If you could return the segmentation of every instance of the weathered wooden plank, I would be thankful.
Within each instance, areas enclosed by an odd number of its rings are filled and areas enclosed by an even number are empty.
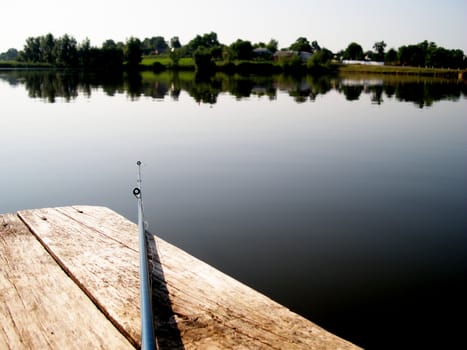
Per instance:
[[[352,349],[354,345],[337,337],[261,294],[162,240],[155,238],[157,252],[152,254],[157,268],[152,273],[166,284],[159,289],[167,288],[172,303],[171,307],[185,346],[202,347],[204,343],[219,348],[234,348],[245,346],[252,348],[291,349]],[[158,259],[161,263],[158,269]]]
[[[0,215],[0,349],[135,349],[128,341],[97,308],[93,303],[65,273],[15,214]]]
[[[28,211],[22,211],[18,213],[21,218],[42,243],[61,266],[114,324],[134,345],[140,346],[140,321],[138,259],[138,253],[132,249],[110,237],[112,232],[104,227],[97,230],[84,221],[79,222],[57,209],[40,209]],[[128,236],[135,233],[128,231]]]
[[[148,234],[153,277],[153,294],[156,334],[160,348],[213,349],[235,348],[308,349],[354,349],[354,345],[337,337],[259,293],[153,235]],[[139,330],[139,317],[137,270],[137,226],[109,209],[100,207],[68,207],[62,208],[21,212],[21,216],[35,232],[97,301],[126,332],[137,339]],[[109,281],[104,289],[99,280]],[[126,271],[123,276],[120,270]]]

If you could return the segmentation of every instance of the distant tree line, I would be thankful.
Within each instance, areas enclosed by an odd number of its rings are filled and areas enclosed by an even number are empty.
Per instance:
[[[415,45],[403,46],[399,48],[398,57],[400,64],[410,66],[446,67],[453,68],[466,68],[466,60],[463,51],[459,49],[449,50],[442,47],[438,47],[434,42],[429,42],[425,41]]]
[[[362,47],[357,42],[350,43],[346,50],[339,52],[340,57],[347,60],[367,60],[378,61],[393,65],[411,66],[418,67],[451,68],[457,69],[467,67],[467,60],[462,50],[458,49],[449,50],[439,46],[432,42],[425,41],[414,45],[405,45],[396,50],[392,48],[386,52],[385,49],[387,45],[384,41],[376,42],[373,46],[373,51],[364,52]]]
[[[267,43],[262,42],[254,43],[248,40],[238,39],[229,45],[220,44],[216,32],[211,32],[196,36],[183,46],[178,37],[172,37],[168,42],[161,35],[142,40],[131,37],[124,42],[116,42],[111,39],[105,41],[101,47],[92,47],[88,39],[78,44],[74,38],[67,34],[57,38],[50,34],[28,38],[22,50],[10,49],[0,55],[0,60],[13,60],[36,63],[40,62],[59,67],[74,67],[116,69],[125,66],[129,68],[138,68],[143,56],[164,55],[171,58],[172,68],[176,68],[180,59],[184,57],[192,57],[198,70],[207,71],[215,68],[215,62],[254,61],[275,61],[286,70],[306,67],[310,69],[328,67],[331,61],[354,60],[380,61],[392,65],[449,68],[467,68],[467,59],[462,50],[458,49],[451,50],[438,46],[434,43],[426,41],[413,45],[404,45],[397,49],[392,48],[386,51],[387,44],[383,41],[375,42],[371,50],[365,52],[361,45],[355,42],[350,43],[345,50],[334,53],[319,45],[317,41],[310,41],[304,37],[300,37],[288,47],[279,50],[277,40],[272,39]]]
[[[0,54],[0,61],[12,61],[17,59],[19,55],[19,54],[18,50],[14,48],[11,48],[6,51],[7,52],[1,53]]]
[[[26,42],[22,51],[18,52],[16,59],[21,62],[42,63],[47,63],[53,66],[60,67],[71,67],[96,68],[108,70],[121,69],[125,61],[129,67],[137,66],[141,60],[143,50],[143,46],[139,39],[133,38],[129,38],[126,43],[118,42],[117,43],[110,39],[105,41],[101,47],[92,47],[88,38],[79,44],[73,37],[66,34],[61,37],[56,38],[50,33],[46,35],[37,37],[29,37]]]

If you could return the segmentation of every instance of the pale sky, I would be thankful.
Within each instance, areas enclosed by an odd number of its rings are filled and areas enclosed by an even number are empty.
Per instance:
[[[317,40],[320,45],[334,51],[345,49],[352,40],[358,43],[366,50],[370,50],[375,42],[383,40],[387,43],[387,49],[407,44],[416,44],[426,39],[449,49],[461,49],[467,54],[467,0],[390,0],[382,1],[372,0],[205,0],[84,0],[78,1],[57,0],[7,1],[1,6],[0,27],[0,53],[12,47],[22,49],[27,37],[44,35],[50,32],[57,37],[67,33],[80,42],[89,37],[92,45],[100,46],[105,39],[124,41],[131,36],[140,38],[162,36],[167,40],[177,35],[183,45],[197,35],[215,31],[220,42],[228,45],[239,38],[255,43],[260,41],[267,42],[272,38],[279,40],[279,48],[287,47],[299,37],[304,36],[310,41]]]

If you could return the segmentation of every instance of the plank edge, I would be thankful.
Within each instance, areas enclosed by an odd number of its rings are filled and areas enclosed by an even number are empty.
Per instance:
[[[80,289],[92,302],[97,308],[111,323],[130,343],[132,345],[136,348],[140,346],[137,341],[137,340],[132,337],[124,327],[124,326],[119,324],[106,310],[105,308],[79,280],[66,266],[66,265],[40,237],[36,232],[23,213],[30,213],[36,216],[35,209],[30,210],[18,211],[16,214],[21,221],[25,224],[29,231],[38,241],[57,264],[64,272]],[[60,208],[51,208],[55,210]]]

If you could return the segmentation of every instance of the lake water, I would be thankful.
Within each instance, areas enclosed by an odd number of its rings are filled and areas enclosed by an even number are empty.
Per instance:
[[[106,206],[136,222],[137,206],[131,191],[136,183],[136,160],[142,160],[145,213],[151,231],[335,333],[359,345],[373,349],[452,347],[464,341],[466,305],[467,243],[467,84],[452,81],[363,77],[345,79],[273,77],[242,78],[219,75],[206,79],[195,78],[192,73],[101,76],[65,73],[0,71],[0,212],[5,213],[23,209],[81,204]]]

